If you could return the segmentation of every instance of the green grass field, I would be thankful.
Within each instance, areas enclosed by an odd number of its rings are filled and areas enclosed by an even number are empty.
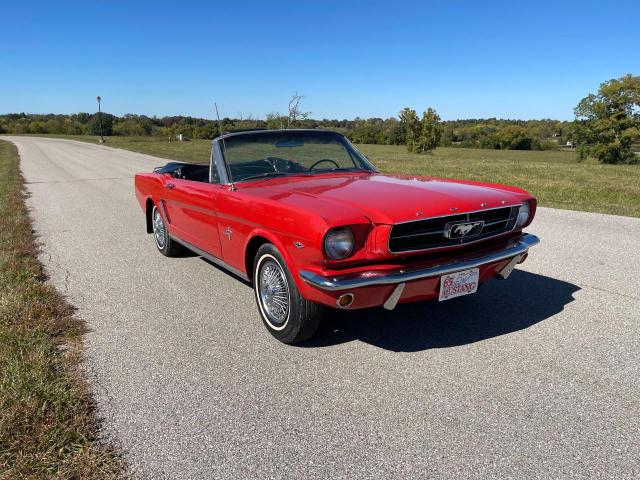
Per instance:
[[[401,173],[467,179],[509,184],[527,189],[538,198],[540,205],[550,207],[640,217],[640,166],[624,165],[603,165],[591,160],[579,163],[574,151],[510,151],[452,148],[438,148],[432,153],[423,155],[409,154],[403,146],[371,145],[357,145],[359,149],[384,173]],[[210,141],[202,140],[169,143],[163,138],[137,137],[108,137],[107,145],[150,154],[165,158],[193,162],[207,162],[210,154]],[[78,136],[70,138],[97,143],[98,137]]]
[[[83,322],[73,316],[73,310],[52,286],[44,282],[44,273],[37,257],[37,246],[24,202],[23,183],[18,164],[18,156],[15,146],[0,140],[0,479],[39,478],[77,479],[86,478],[124,478],[124,468],[114,450],[98,441],[99,428],[88,386],[79,368],[82,353],[81,336],[85,328]]]

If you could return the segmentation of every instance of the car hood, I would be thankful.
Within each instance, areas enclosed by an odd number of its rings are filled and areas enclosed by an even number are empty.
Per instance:
[[[350,213],[357,209],[375,223],[394,223],[422,218],[486,209],[517,204],[531,197],[526,191],[514,187],[492,184],[439,178],[398,175],[368,174],[358,174],[338,175],[327,175],[291,177],[271,180],[268,186],[262,181],[259,188],[257,183],[254,188],[271,191],[274,199],[285,194],[317,198],[318,202],[304,202],[307,209],[311,205],[317,205],[318,213],[326,217],[335,215],[337,206],[350,207]]]

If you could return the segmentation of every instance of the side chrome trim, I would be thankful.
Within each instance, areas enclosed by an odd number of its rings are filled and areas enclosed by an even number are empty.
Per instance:
[[[324,290],[333,291],[379,285],[392,285],[446,274],[477,267],[522,255],[528,252],[530,248],[541,242],[537,236],[529,234],[524,234],[500,250],[484,256],[462,261],[448,263],[414,271],[406,272],[401,270],[396,273],[391,273],[374,277],[325,277],[309,271],[301,270],[299,274],[301,279],[313,286]]]
[[[220,259],[179,238],[169,233],[169,237],[173,240],[202,257],[224,269],[243,279],[243,280],[250,281],[249,277],[243,272],[239,270]]]

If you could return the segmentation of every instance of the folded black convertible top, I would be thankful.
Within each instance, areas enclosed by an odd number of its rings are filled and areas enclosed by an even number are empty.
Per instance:
[[[168,162],[163,166],[154,168],[153,171],[155,173],[172,173],[186,166],[191,165],[183,162]]]

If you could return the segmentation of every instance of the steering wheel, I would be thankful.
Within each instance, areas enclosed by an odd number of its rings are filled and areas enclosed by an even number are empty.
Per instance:
[[[267,163],[273,168],[274,172],[278,172],[277,163],[279,160],[281,161],[285,160],[277,157],[267,157],[263,160]]]
[[[336,168],[340,168],[338,164],[334,160],[330,159],[323,159],[316,161],[310,168],[309,166],[309,170],[314,170],[314,169],[317,165],[322,163],[329,162],[334,164]]]

